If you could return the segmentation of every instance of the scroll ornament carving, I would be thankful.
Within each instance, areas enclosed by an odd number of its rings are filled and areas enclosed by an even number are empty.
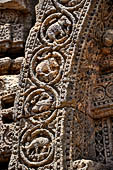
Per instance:
[[[103,100],[105,96],[105,91],[104,87],[100,86],[101,87],[96,87],[94,90],[95,101],[98,100],[96,101]]]
[[[21,159],[18,166],[22,167],[22,162],[24,162],[26,168],[29,167],[35,168],[39,168],[43,166],[49,168],[53,168],[52,162],[55,162],[55,156],[54,158],[55,150],[54,144],[55,138],[55,133],[56,133],[55,129],[51,129],[49,125],[50,123],[55,122],[58,112],[58,101],[59,97],[58,94],[59,92],[56,85],[58,83],[62,80],[63,72],[64,67],[66,58],[65,54],[59,49],[65,48],[65,45],[69,44],[72,38],[74,27],[74,23],[76,23],[76,20],[72,14],[65,10],[63,13],[57,8],[57,4],[59,6],[58,1],[56,6],[52,5],[56,9],[53,11],[50,10],[48,16],[43,15],[43,21],[39,29],[35,31],[35,27],[32,29],[30,34],[28,38],[28,48],[26,45],[26,57],[24,67],[26,73],[22,79],[29,79],[30,85],[26,84],[28,81],[24,85],[25,89],[24,91],[25,97],[24,101],[23,113],[21,113],[21,117],[26,117],[28,123],[29,121],[32,127],[25,132],[20,131],[22,135],[19,139],[21,143],[19,149]],[[33,49],[30,48],[30,44],[34,45]],[[37,31],[37,40],[35,36]],[[56,128],[56,124],[52,127]],[[45,8],[46,4],[42,6]],[[34,35],[32,37],[32,30]],[[47,2],[47,3],[49,7],[49,3]],[[31,55],[29,54],[31,50]],[[28,63],[30,64],[28,68]],[[43,128],[38,128],[41,126]]]
[[[93,117],[98,118],[100,118],[105,117],[109,115],[111,116],[112,114],[112,112],[109,107],[112,107],[113,101],[112,90],[113,92],[112,77],[112,71],[113,67],[112,60],[113,48],[112,50],[113,42],[113,31],[112,29],[108,29],[104,31],[103,32],[102,38],[101,36],[102,42],[101,53],[98,60],[99,66],[98,65],[100,74],[104,74],[102,76],[97,78],[96,83],[96,88],[93,88],[92,95],[92,108],[93,112],[95,112],[94,109],[96,109],[96,112]]]
[[[14,126],[15,125],[10,125],[6,124],[8,125],[1,123],[1,125],[0,129],[2,133],[0,135],[0,153],[1,155],[0,160],[1,162],[3,158],[4,161],[4,155],[5,157],[6,160],[10,158],[9,157],[11,153],[12,146],[13,140]]]
[[[83,0],[59,0],[59,3],[62,4],[65,9],[70,10],[75,10],[76,8],[80,8],[83,4],[85,1]]]
[[[81,29],[90,6],[91,2],[90,0],[73,0],[69,1],[57,0],[52,0],[48,1],[44,0],[39,2],[38,9],[38,20],[35,25],[31,30],[27,42],[25,52],[25,59],[23,63],[21,75],[20,80],[20,93],[16,102],[17,109],[16,114],[18,113],[17,117],[20,122],[20,130],[19,134],[16,139],[17,144],[20,141],[18,149],[14,150],[12,155],[18,163],[14,163],[16,168],[20,167],[21,170],[23,166],[27,169],[32,168],[33,170],[37,168],[40,169],[55,169],[59,170],[63,168],[65,159],[68,160],[68,155],[66,152],[66,156],[64,159],[64,152],[63,143],[65,120],[66,116],[67,98],[67,90],[69,83],[68,77],[70,80],[69,73],[71,72],[73,57],[74,59],[76,46],[80,35]],[[73,113],[69,118],[70,123],[69,128],[72,129]],[[79,62],[76,66],[75,78],[78,72],[78,68],[80,63]],[[68,148],[71,144],[70,142],[65,150],[69,152]],[[68,168],[73,167],[67,163],[70,161],[66,161]],[[65,129],[67,130],[66,135],[67,135],[69,131],[68,127]],[[54,124],[53,128],[49,125],[53,123]],[[68,141],[72,141],[69,136]],[[83,122],[82,119],[79,121]],[[81,127],[81,132],[83,129]],[[18,161],[18,157],[20,158]]]

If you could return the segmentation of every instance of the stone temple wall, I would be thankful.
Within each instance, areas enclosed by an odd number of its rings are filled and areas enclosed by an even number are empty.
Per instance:
[[[39,1],[29,0],[0,0],[0,170],[3,170],[8,169],[8,166],[11,154],[13,142],[14,124],[15,124],[14,119],[14,102],[16,94],[18,90],[19,77],[21,65],[22,62],[24,57],[24,53],[25,43],[30,29],[33,25],[35,21],[35,6],[38,2]]]
[[[113,170],[113,9],[113,0],[22,0],[0,0],[0,170]]]

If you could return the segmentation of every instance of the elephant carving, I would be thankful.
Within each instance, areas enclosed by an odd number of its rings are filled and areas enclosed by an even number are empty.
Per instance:
[[[26,152],[27,150],[27,155],[29,155],[31,151],[31,150],[35,150],[35,153],[38,155],[42,154],[45,155],[46,153],[46,156],[49,152],[49,148],[50,142],[48,138],[44,137],[39,137],[35,139],[29,144],[30,145],[25,146]]]
[[[49,27],[47,30],[46,34],[46,38],[50,38],[48,39],[52,42],[56,40],[57,39],[59,39],[63,37],[64,35],[65,37],[67,33],[67,36],[70,30],[71,23],[67,17],[66,16],[62,16],[58,21],[50,26]]]

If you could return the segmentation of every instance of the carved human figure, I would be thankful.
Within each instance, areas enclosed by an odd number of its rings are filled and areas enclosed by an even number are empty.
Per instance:
[[[47,30],[46,34],[46,38],[47,36],[50,40],[51,41],[53,42],[54,41],[57,39],[62,38],[64,36],[66,36],[66,33],[68,35],[70,29],[71,23],[67,17],[66,16],[62,16],[58,21],[50,26],[49,27]]]

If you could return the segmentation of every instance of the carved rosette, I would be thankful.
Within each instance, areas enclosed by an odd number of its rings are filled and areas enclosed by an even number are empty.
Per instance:
[[[105,74],[102,78],[98,78],[96,82],[96,87],[92,88],[92,98],[90,102],[91,102],[91,111],[90,116],[95,119],[103,118],[106,117],[111,116],[113,115],[111,107],[112,109],[113,105],[113,93],[112,72],[111,74],[106,76]]]

